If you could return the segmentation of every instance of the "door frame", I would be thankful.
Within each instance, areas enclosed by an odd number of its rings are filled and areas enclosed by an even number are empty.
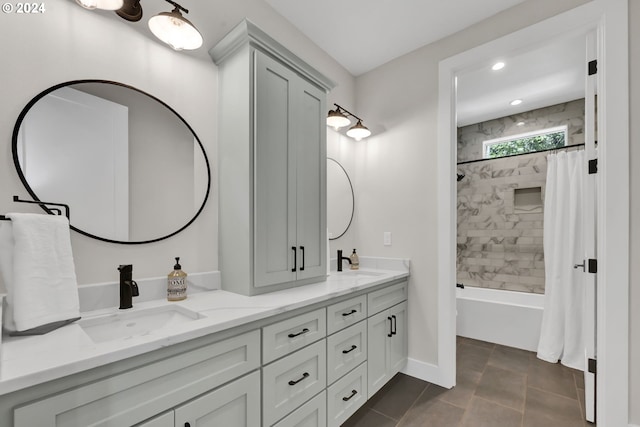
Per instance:
[[[628,404],[629,311],[628,306],[629,284],[629,191],[628,0],[595,0],[480,46],[441,61],[439,68],[438,187],[438,306],[445,308],[438,311],[438,368],[442,386],[451,387],[455,385],[456,371],[456,221],[456,189],[455,185],[456,143],[455,80],[456,73],[472,65],[488,63],[503,52],[515,50],[574,31],[597,29],[599,50],[598,79],[599,143],[597,184],[599,197],[597,212],[598,234],[597,312],[597,422],[600,427],[628,426]]]

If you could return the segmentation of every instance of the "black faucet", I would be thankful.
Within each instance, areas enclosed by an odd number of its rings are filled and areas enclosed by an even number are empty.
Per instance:
[[[138,287],[136,282],[132,280],[132,273],[133,265],[121,265],[117,268],[120,272],[120,283],[119,287],[120,293],[120,309],[128,309],[133,307],[132,302],[132,297],[139,296],[139,292]]]
[[[348,257],[344,257],[342,254],[342,250],[337,250],[337,271],[340,272],[344,269],[342,269],[342,264],[344,260],[348,261],[350,265],[351,263],[351,259]]]

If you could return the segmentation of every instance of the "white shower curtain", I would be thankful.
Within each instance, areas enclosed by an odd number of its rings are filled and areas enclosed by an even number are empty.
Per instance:
[[[559,359],[562,364],[580,370],[584,370],[584,340],[582,324],[584,308],[584,274],[581,268],[575,269],[573,264],[580,264],[584,259],[582,201],[584,177],[586,173],[586,164],[583,150],[568,152],[563,152],[547,156],[547,173],[544,206],[544,232],[545,288],[545,304],[537,355],[541,359],[555,364]]]

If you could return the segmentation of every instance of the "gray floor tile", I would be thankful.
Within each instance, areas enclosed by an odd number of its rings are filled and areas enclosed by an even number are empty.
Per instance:
[[[527,395],[524,416],[523,427],[547,427],[551,426],[574,427],[584,427],[585,423],[580,406],[577,400],[567,398],[530,387],[527,391]]]
[[[464,337],[457,336],[457,342],[461,344],[463,343],[465,344],[469,344],[484,348],[493,349],[495,345],[495,344],[483,341],[473,339]]]
[[[365,406],[359,410],[342,425],[342,427],[396,427],[396,421],[374,411]]]
[[[449,390],[443,388],[444,392],[438,397],[442,400],[462,408],[466,408],[477,387],[482,375],[481,373],[476,371],[460,367],[457,370],[456,386]]]
[[[486,365],[493,350],[493,348],[488,348],[480,347],[472,344],[462,343],[457,346],[457,369],[462,370],[469,370],[477,372],[483,372]]]
[[[532,358],[528,373],[528,386],[537,388],[541,390],[554,393],[577,400],[577,395],[574,375],[572,371],[558,363],[549,363],[536,358]]]
[[[526,373],[520,373],[498,368],[488,365],[484,372],[476,390],[475,395],[484,399],[519,411],[523,410],[525,400],[526,384]]]
[[[522,423],[522,413],[518,411],[484,400],[478,397],[474,397],[471,401],[469,406],[464,416],[460,427],[521,427]]]
[[[400,420],[406,412],[427,387],[428,383],[416,378],[402,374],[398,374],[380,390],[367,402],[366,406],[380,413],[396,420]]]
[[[500,345],[496,345],[488,361],[489,365],[503,369],[524,373],[528,372],[529,365],[531,361],[532,352]]]
[[[401,420],[397,427],[458,427],[462,419],[465,410],[438,399],[440,390],[446,390],[431,384],[422,394]]]

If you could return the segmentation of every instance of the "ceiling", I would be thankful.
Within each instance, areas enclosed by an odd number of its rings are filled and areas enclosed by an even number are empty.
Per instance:
[[[457,100],[456,109],[458,126],[464,126],[528,111],[585,97],[586,47],[585,34],[581,33],[554,40],[547,44],[493,58],[488,58],[486,62],[470,70],[458,74],[457,87]],[[495,72],[490,68],[498,61],[505,62],[505,67]],[[522,104],[511,107],[510,102],[516,99],[522,99]]]
[[[404,54],[452,34],[483,20],[525,0],[322,0],[264,0],[356,77]]]
[[[355,76],[360,75],[409,52],[459,31],[520,3],[525,0],[332,0],[317,1],[305,0],[209,0],[196,3],[185,1],[187,7],[195,9],[188,17],[198,26],[206,41],[202,49],[178,53],[208,59],[207,49],[216,43],[240,20],[253,13],[257,2],[264,1],[264,5],[274,9]],[[487,63],[461,74],[458,83],[458,121],[461,126],[571,100],[582,97],[584,64],[584,35],[522,52],[508,53],[502,58],[487,59]],[[161,1],[144,2],[145,18],[170,9],[170,5]],[[152,37],[144,19],[132,25],[147,37]],[[499,59],[508,65],[498,72],[491,71],[490,66]],[[509,102],[516,98],[525,100],[519,107],[510,107]],[[112,12],[99,11],[113,19],[124,22]]]

